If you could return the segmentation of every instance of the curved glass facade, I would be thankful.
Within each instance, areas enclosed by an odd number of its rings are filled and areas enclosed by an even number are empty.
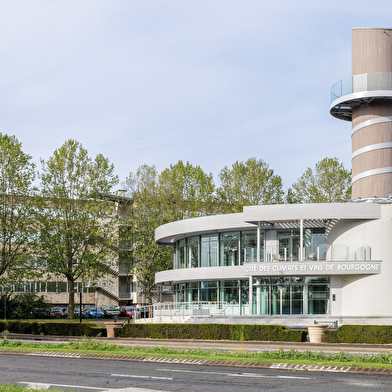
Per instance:
[[[252,305],[251,309],[253,315],[319,315],[329,313],[329,300],[330,280],[329,276],[311,277],[300,277],[287,276],[283,277],[252,277]],[[203,302],[203,308],[216,307],[230,309],[230,314],[235,315],[249,314],[249,280],[222,280],[220,281],[205,281],[184,283],[175,285],[176,302],[180,303]]]
[[[247,231],[240,231],[228,232],[189,237],[176,242],[174,256],[174,269],[203,267],[232,266],[241,265],[245,262],[257,262],[257,230],[249,230]],[[260,231],[260,261],[264,261],[264,231]]]
[[[206,267],[229,266],[236,266],[258,261],[257,254],[257,230],[248,230],[244,231],[237,231],[217,233],[190,237],[175,242],[174,261],[174,269]],[[260,230],[260,245],[259,262],[284,261],[298,261],[300,258],[300,230],[296,228],[292,229]],[[311,256],[312,260],[325,260],[326,255],[325,236],[325,228],[314,228],[312,229],[305,229],[303,238],[304,242],[303,246],[305,258]]]
[[[225,314],[240,315],[300,315],[327,314],[329,306],[329,290],[330,278],[326,276],[321,277],[299,276],[252,276],[248,279],[228,280],[209,280],[207,275],[204,280],[180,283],[174,285],[176,302],[185,306],[191,306],[197,303],[202,304],[203,309],[211,308],[224,310]],[[289,228],[258,230],[243,230],[218,232],[189,237],[175,242],[174,269],[209,267],[229,267],[258,262],[298,261],[300,257],[301,237],[303,240],[303,260],[325,260],[326,255],[325,238],[325,227],[306,228],[301,236],[300,228]]]

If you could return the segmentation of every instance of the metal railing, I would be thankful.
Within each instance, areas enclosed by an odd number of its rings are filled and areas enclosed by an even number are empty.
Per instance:
[[[236,310],[239,309],[239,304],[234,301],[230,302],[224,301],[210,302],[212,301],[197,301],[193,302],[180,302],[156,303],[152,305],[154,317],[198,317],[219,316],[234,315]]]

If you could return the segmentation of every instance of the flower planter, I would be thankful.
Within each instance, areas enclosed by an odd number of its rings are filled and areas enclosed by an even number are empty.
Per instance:
[[[121,323],[115,322],[108,322],[104,323],[106,324],[107,333],[107,337],[112,338],[116,337],[115,336],[114,332],[114,328],[121,328]]]
[[[323,334],[324,330],[328,327],[328,324],[309,324],[311,325],[307,325],[309,338],[309,342],[312,343],[321,343],[323,340]]]

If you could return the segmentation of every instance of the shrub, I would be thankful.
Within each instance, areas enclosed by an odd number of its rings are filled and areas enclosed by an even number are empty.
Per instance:
[[[6,292],[1,294],[0,299],[0,303],[4,306],[0,306],[0,318],[4,320],[4,307],[6,310],[6,319],[30,319],[45,318],[49,316],[50,304],[45,300],[44,296],[39,296],[34,293],[19,293],[15,294]]]
[[[121,328],[116,329],[115,333],[117,337],[149,338],[168,339],[193,339],[216,340],[237,340],[244,341],[248,340],[271,341],[287,341],[300,342],[306,340],[306,331],[294,330],[290,330],[283,326],[275,325],[248,325],[226,324],[126,324]]]
[[[386,325],[343,325],[334,331],[328,330],[324,332],[324,342],[331,343],[356,343],[379,344],[388,344],[392,343],[392,326]]]
[[[65,323],[42,322],[43,323],[35,322],[22,322],[14,320],[8,321],[0,321],[0,332],[7,331],[11,333],[38,334],[65,336],[82,336],[97,337],[99,336],[106,337],[106,327],[97,326],[86,323]]]

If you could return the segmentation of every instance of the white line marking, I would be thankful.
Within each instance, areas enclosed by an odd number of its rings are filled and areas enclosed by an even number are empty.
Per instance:
[[[166,392],[168,391],[161,390],[141,388],[134,387],[120,388],[109,389],[105,388],[95,387],[91,387],[75,385],[67,385],[59,384],[45,383],[23,382],[18,382],[18,384],[25,384],[29,388],[34,390],[37,389],[43,389],[47,390],[51,387],[62,388],[66,388],[89,389],[97,391],[108,392]]]
[[[195,373],[200,374],[217,375],[221,375],[233,377],[264,378],[274,378],[272,379],[282,378],[297,379],[308,380],[313,379],[309,377],[291,376],[271,376],[254,373],[237,373],[215,372],[211,372],[193,371],[189,370],[171,369],[155,369],[158,371],[174,372],[183,373]]]
[[[125,374],[111,374],[111,376],[116,377],[122,377],[135,378],[152,379],[173,380],[173,378],[168,377],[150,376],[133,375]]]

